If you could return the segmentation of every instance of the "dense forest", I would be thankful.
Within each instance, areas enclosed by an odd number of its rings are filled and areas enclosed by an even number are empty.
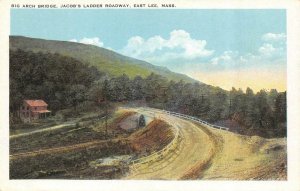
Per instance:
[[[10,51],[10,108],[11,111],[15,111],[19,109],[23,99],[44,99],[49,105],[50,109],[55,111],[61,109],[71,106],[75,106],[85,100],[85,93],[91,86],[94,81],[100,78],[101,74],[95,67],[84,64],[70,57],[58,55],[59,54],[50,54],[27,52],[20,50],[15,51]]]
[[[10,50],[10,108],[11,114],[15,113],[19,107],[23,99],[43,99],[49,104],[49,108],[54,112],[63,109],[72,107],[76,110],[77,105],[83,105],[98,104],[105,99],[112,102],[120,102],[141,101],[145,102],[149,106],[178,112],[195,116],[212,123],[224,120],[229,120],[237,122],[243,128],[259,135],[270,137],[286,136],[286,92],[278,92],[274,89],[269,91],[262,90],[256,93],[248,87],[245,93],[240,89],[232,88],[232,91],[226,91],[220,88],[211,86],[201,83],[187,83],[183,81],[175,82],[153,73],[144,78],[137,76],[132,79],[125,74],[115,77],[109,75],[86,63],[83,63],[70,57],[57,54],[27,52],[20,50]]]

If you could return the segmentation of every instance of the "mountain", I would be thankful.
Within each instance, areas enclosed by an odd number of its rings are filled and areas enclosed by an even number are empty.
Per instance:
[[[83,62],[97,67],[100,71],[104,71],[113,76],[119,76],[125,74],[132,78],[138,75],[145,77],[152,73],[152,72],[163,76],[170,80],[178,81],[182,80],[186,82],[195,82],[197,81],[183,74],[175,73],[164,67],[156,66],[144,61],[124,56],[113,51],[103,48],[92,45],[88,45],[84,44],[66,41],[47,40],[41,39],[31,38],[20,36],[10,36],[10,49],[14,50],[19,49],[26,51],[41,52],[57,53],[66,56],[72,57]]]

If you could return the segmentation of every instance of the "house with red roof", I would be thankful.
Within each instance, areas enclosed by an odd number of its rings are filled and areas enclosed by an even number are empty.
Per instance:
[[[42,119],[48,117],[50,114],[52,112],[47,109],[48,104],[45,101],[41,100],[24,100],[22,106],[20,107],[19,114],[20,117],[23,122],[30,122],[38,119]]]

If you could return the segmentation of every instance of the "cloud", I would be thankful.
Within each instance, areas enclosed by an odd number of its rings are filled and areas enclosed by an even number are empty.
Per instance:
[[[262,40],[265,42],[259,47],[258,52],[259,52],[261,57],[268,58],[269,60],[280,59],[285,59],[286,57],[286,35],[283,33],[276,34],[274,33],[267,33],[262,36]]]
[[[71,42],[78,42],[77,39],[70,39],[72,40],[68,40]]]
[[[223,64],[221,65],[230,64],[235,64],[238,59],[239,59],[239,52],[237,51],[224,51],[220,56],[212,58],[211,60],[211,64],[214,65],[218,65]]]
[[[274,42],[285,41],[286,39],[286,34],[284,33],[278,33],[280,34],[272,33],[267,33],[262,36],[262,40],[268,42]]]
[[[206,50],[206,44],[207,44],[205,40],[201,40],[193,39],[187,31],[181,30],[173,30],[169,35],[169,39],[165,39],[160,36],[154,36],[147,39],[137,36],[132,37],[128,40],[127,44],[120,52],[128,56],[148,60],[152,60],[161,61],[178,59],[178,58],[190,60],[198,58],[207,57],[213,54],[214,50]]]
[[[271,44],[267,43],[265,43],[259,48],[259,52],[263,55],[267,56],[271,56],[276,52],[276,48]]]
[[[153,36],[147,39],[140,36],[135,36],[128,39],[127,45],[122,49],[119,52],[128,56],[144,60],[157,65],[166,66],[176,72],[184,72],[192,70],[215,71],[254,67],[261,65],[271,65],[286,64],[286,35],[283,33],[275,34],[277,33],[266,33],[261,36],[262,43],[254,51],[246,53],[241,53],[235,50],[227,50],[216,55],[214,51],[207,48],[207,43],[205,40],[195,39],[185,30],[174,30],[169,33],[168,39],[160,36]]]
[[[94,45],[99,47],[103,47],[104,45],[104,43],[97,37],[91,38],[87,38],[85,37],[79,40],[75,39],[68,40],[71,42],[76,42],[85,44]]]
[[[248,53],[242,55],[237,51],[225,51],[221,54],[211,59],[210,62],[211,65],[215,66],[214,68],[220,67],[218,69],[231,68],[250,67],[254,65],[261,64],[266,65],[284,63],[286,62],[286,47],[285,43],[286,35],[283,33],[279,34],[271,33],[267,33],[261,36],[263,40],[262,45],[258,47],[256,51]]]

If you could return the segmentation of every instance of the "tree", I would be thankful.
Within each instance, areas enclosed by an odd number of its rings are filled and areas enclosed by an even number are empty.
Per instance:
[[[131,88],[132,87],[131,82],[128,76],[124,74],[120,76],[115,78],[112,78],[110,81],[108,89],[109,89],[109,94],[108,96],[110,100],[115,101],[120,101],[131,100],[132,97]]]
[[[257,114],[255,123],[257,127],[262,128],[274,128],[274,117],[273,117],[271,108],[268,103],[267,99],[267,95],[266,91],[262,90],[256,94],[256,102]]]
[[[271,89],[269,93],[268,94],[268,102],[272,109],[274,109],[275,105],[275,102],[278,95],[278,91],[275,89]]]
[[[167,87],[167,80],[163,76],[152,73],[144,80],[146,81],[145,86],[145,95],[146,101],[150,102],[159,101],[157,98],[161,95],[163,95],[164,87]]]
[[[86,92],[87,90],[85,86],[80,84],[78,85],[72,85],[69,89],[67,93],[67,102],[75,108],[76,111],[76,106],[81,102],[82,102],[86,100]]]
[[[253,126],[254,122],[258,116],[257,114],[257,110],[255,102],[255,96],[253,90],[248,87],[247,87],[245,96],[246,100],[246,107],[244,120],[244,124],[246,127],[250,127]]]
[[[107,140],[108,137],[108,89],[109,85],[108,84],[108,80],[106,79],[105,78],[102,91],[104,96],[105,104],[105,136]]]
[[[226,116],[227,102],[227,96],[225,92],[219,90],[211,96],[211,110],[209,111],[209,115],[210,121],[216,121],[221,119],[225,117]]]
[[[275,102],[275,112],[274,110],[276,121],[280,123],[281,122],[285,122],[286,120],[287,107],[286,98],[286,92],[282,92],[284,93],[281,93],[276,97]]]
[[[144,98],[145,96],[145,82],[143,78],[139,76],[137,76],[133,79],[132,84],[132,99],[135,100],[140,100]]]

